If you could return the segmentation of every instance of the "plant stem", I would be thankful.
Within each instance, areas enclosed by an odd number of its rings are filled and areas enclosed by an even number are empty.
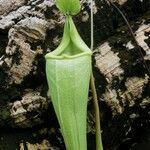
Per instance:
[[[96,123],[95,122],[96,134],[96,150],[103,150],[102,139],[101,134],[100,119],[100,114],[98,102],[96,90],[95,85],[95,80],[92,72],[91,79],[91,88],[93,95],[93,100],[95,113],[95,117]]]
[[[102,139],[101,134],[100,119],[100,114],[98,102],[96,89],[95,85],[95,81],[93,73],[93,72],[92,70],[91,79],[91,88],[93,96],[93,100],[95,115],[95,120],[96,124],[95,122],[96,136],[96,150],[103,150]],[[94,32],[93,21],[93,0],[91,0],[91,49],[93,52],[94,39],[94,35],[93,30]]]
[[[94,43],[94,32],[93,34],[94,29],[93,18],[93,0],[91,0],[91,9],[90,13],[91,11],[90,17],[91,15],[91,48],[90,46],[91,50],[92,51],[93,51]]]

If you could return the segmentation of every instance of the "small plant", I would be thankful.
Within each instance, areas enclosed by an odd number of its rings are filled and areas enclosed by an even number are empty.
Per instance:
[[[54,51],[49,53],[45,56],[46,60],[46,71],[47,79],[54,108],[60,125],[62,134],[64,139],[67,150],[87,150],[86,127],[87,105],[89,86],[90,78],[92,73],[91,60],[92,51],[88,47],[81,38],[77,31],[77,30],[72,19],[72,16],[77,14],[80,10],[80,0],[56,0],[56,5],[60,10],[66,17],[63,36],[62,40],[60,44]],[[101,149],[96,149],[99,150]]]

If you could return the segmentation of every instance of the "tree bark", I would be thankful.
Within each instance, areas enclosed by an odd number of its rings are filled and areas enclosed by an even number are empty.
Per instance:
[[[99,99],[102,123],[102,133],[104,145],[106,149],[113,150],[118,146],[121,141],[125,139],[133,132],[133,138],[136,133],[135,128],[142,125],[147,126],[149,121],[150,93],[150,77],[147,67],[150,68],[150,23],[149,19],[150,15],[149,8],[150,4],[149,0],[139,1],[141,0],[116,0],[115,4],[122,10],[129,20],[137,41],[140,47],[139,49],[130,33],[128,28],[121,16],[112,5],[104,1],[100,1],[96,0],[94,6],[94,34],[95,48],[93,58],[94,74],[96,81],[96,86]],[[0,127],[5,127],[26,128],[35,126],[45,122],[44,114],[50,114],[54,112],[47,96],[48,89],[45,74],[45,64],[44,55],[48,52],[54,50],[60,42],[62,36],[64,20],[64,17],[56,8],[52,0],[21,0],[1,0],[0,3]],[[74,19],[80,34],[85,41],[90,47],[90,5],[87,1],[82,1],[82,11]],[[92,102],[89,100],[88,121],[88,134],[94,134],[95,130],[93,127],[94,121]],[[144,58],[139,54],[141,49]]]

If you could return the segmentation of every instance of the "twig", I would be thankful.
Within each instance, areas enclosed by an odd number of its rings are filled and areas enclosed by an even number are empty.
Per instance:
[[[93,72],[92,70],[91,79],[91,88],[93,96],[93,100],[95,113],[95,118],[96,124],[95,122],[96,136],[96,150],[103,150],[102,141],[101,134],[100,119],[100,114],[97,95],[95,84],[95,81],[93,73]],[[94,29],[93,24],[93,0],[91,0],[91,50],[93,51],[94,40],[94,36],[93,31],[94,30],[93,27]]]
[[[136,45],[138,48],[140,55],[143,60],[144,65],[147,70],[147,71],[150,76],[150,70],[144,58],[144,56],[142,52],[141,47],[140,47],[138,42],[135,36],[130,24],[129,23],[129,22],[123,13],[117,6],[118,5],[116,5],[110,0],[105,0],[105,1],[113,6],[120,14],[124,20],[128,27],[130,31],[131,35],[133,38],[136,44]]]

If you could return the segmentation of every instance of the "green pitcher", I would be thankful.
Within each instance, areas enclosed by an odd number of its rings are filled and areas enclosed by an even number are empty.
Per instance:
[[[64,139],[67,150],[87,150],[86,127],[87,105],[88,98],[89,84],[91,72],[91,58],[92,52],[83,41],[79,35],[74,24],[71,16],[66,14],[66,18],[63,37],[61,42],[57,49],[45,55],[46,61],[46,71],[47,79],[49,87],[49,90],[54,108],[60,125],[62,134]]]

